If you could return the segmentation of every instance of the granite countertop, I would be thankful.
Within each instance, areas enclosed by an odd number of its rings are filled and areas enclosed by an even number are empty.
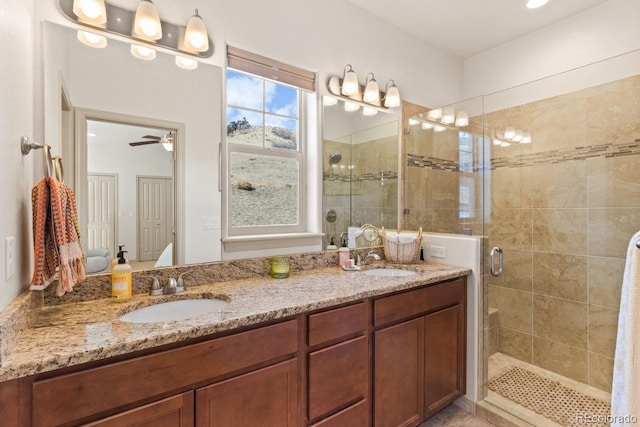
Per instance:
[[[115,303],[105,298],[61,305],[45,306],[32,313],[30,326],[16,334],[15,345],[0,366],[0,381],[22,377],[194,338],[336,305],[458,277],[470,274],[470,269],[434,263],[420,263],[395,267],[417,271],[416,275],[401,277],[366,276],[359,272],[344,271],[337,266],[292,273],[288,279],[275,279],[265,276],[188,287],[186,292],[170,296],[135,295],[129,302]],[[229,301],[226,307],[214,315],[205,315],[181,321],[147,324],[127,323],[119,320],[120,315],[140,307],[166,301],[190,298],[217,298]],[[379,266],[390,266],[383,263],[375,263]]]

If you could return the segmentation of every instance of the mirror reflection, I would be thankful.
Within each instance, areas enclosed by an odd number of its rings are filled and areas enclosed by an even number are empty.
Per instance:
[[[371,115],[365,115],[362,108],[354,109],[358,104],[338,100],[334,105],[328,105],[324,102],[322,167],[323,173],[323,216],[324,248],[346,244],[351,247],[380,245],[379,239],[370,232],[375,228],[398,229],[399,121],[399,117],[392,113],[380,110],[367,109],[366,114],[371,114],[371,110],[378,113]]]
[[[87,120],[87,225],[86,232],[87,269],[89,273],[110,272],[110,259],[114,258],[119,247],[124,246],[125,257],[134,269],[168,266],[173,264],[173,239],[174,221],[173,148],[175,131],[144,127],[135,125],[94,120]]]

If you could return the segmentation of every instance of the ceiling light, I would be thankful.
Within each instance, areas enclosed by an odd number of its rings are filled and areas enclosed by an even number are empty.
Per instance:
[[[329,106],[336,105],[338,101],[337,98],[330,96],[326,96],[326,94],[323,98],[323,105],[325,106]]]
[[[514,127],[508,126],[510,127],[507,127],[504,133],[504,138],[512,140],[514,137],[516,133],[516,131]]]
[[[524,131],[520,143],[523,144],[528,144],[532,142],[532,140],[531,133],[527,131]]]
[[[442,109],[438,108],[439,109],[434,109],[430,110],[427,114],[427,117],[431,120],[439,120],[441,119],[443,114]]]
[[[440,126],[436,125],[435,127],[434,125],[434,132],[442,132],[446,130],[446,127],[442,126]]]
[[[365,106],[364,108],[363,106],[363,115],[366,116],[373,116],[377,114],[378,112],[378,110],[377,109]]]
[[[176,56],[175,58],[175,62],[178,67],[188,70],[193,70],[197,68],[198,66],[198,62],[194,59],[189,58],[182,56]]]
[[[107,19],[104,0],[74,0],[73,5],[73,13],[83,22],[94,25],[105,24]]]
[[[155,59],[156,55],[156,51],[154,49],[140,45],[132,44],[130,50],[132,55],[137,58],[143,60],[151,60]]]
[[[107,46],[107,41],[106,37],[90,32],[78,30],[77,35],[78,40],[84,44],[91,47],[96,48],[103,48]]]
[[[196,52],[206,52],[209,48],[208,35],[205,23],[198,13],[198,9],[195,9],[195,13],[189,20],[186,27],[184,42],[185,48],[188,50]]]
[[[134,23],[134,34],[139,37],[148,40],[158,40],[162,38],[162,30],[159,16],[155,6],[151,0],[141,0],[136,11]]]
[[[374,77],[374,73],[369,73],[366,78],[364,94],[363,95],[363,101],[372,104],[379,105],[380,101],[380,92],[378,84]]]
[[[360,107],[360,105],[356,103],[353,102],[345,101],[344,110],[350,112],[357,111]]]
[[[432,124],[427,122],[423,122],[421,126],[423,130],[428,130],[433,128],[433,126]]]
[[[359,89],[359,84],[357,79],[357,75],[349,63],[345,68],[343,78],[342,87],[341,91],[343,95],[348,96],[354,95],[354,94],[358,93]]]
[[[384,107],[392,108],[400,106],[400,96],[398,88],[393,80],[389,80],[386,85]],[[388,84],[391,83],[391,86]]]
[[[408,121],[409,126],[413,126],[417,125],[421,123],[420,120],[415,119],[411,118],[409,118]]]
[[[461,111],[457,114],[455,122],[455,126],[462,127],[468,126],[469,124],[469,120],[468,115],[466,111]]]
[[[530,9],[535,9],[543,6],[549,1],[547,0],[528,0],[526,6],[526,7]]]

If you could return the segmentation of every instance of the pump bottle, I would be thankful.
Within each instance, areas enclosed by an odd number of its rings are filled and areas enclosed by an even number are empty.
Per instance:
[[[119,253],[119,257],[117,263],[112,270],[112,300],[115,302],[121,302],[128,301],[132,296],[132,267],[128,264],[127,264],[123,254],[127,252],[121,250]]]
[[[118,251],[116,256],[111,262],[111,267],[112,271],[113,269],[118,263],[118,261],[120,257],[124,258],[124,253],[127,251],[123,251],[123,249],[125,245],[119,245],[118,247]],[[126,263],[126,258],[125,261]]]

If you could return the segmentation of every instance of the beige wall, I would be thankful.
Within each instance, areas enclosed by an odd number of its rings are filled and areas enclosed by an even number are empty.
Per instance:
[[[529,145],[515,144],[505,148],[492,146],[490,180],[491,215],[485,223],[490,247],[499,246],[504,250],[505,272],[499,278],[487,276],[489,305],[498,309],[500,329],[500,350],[509,355],[605,390],[610,389],[624,259],[629,239],[640,227],[640,107],[640,75],[622,80],[488,114],[485,122],[491,136],[509,126],[531,130],[534,142]]]

